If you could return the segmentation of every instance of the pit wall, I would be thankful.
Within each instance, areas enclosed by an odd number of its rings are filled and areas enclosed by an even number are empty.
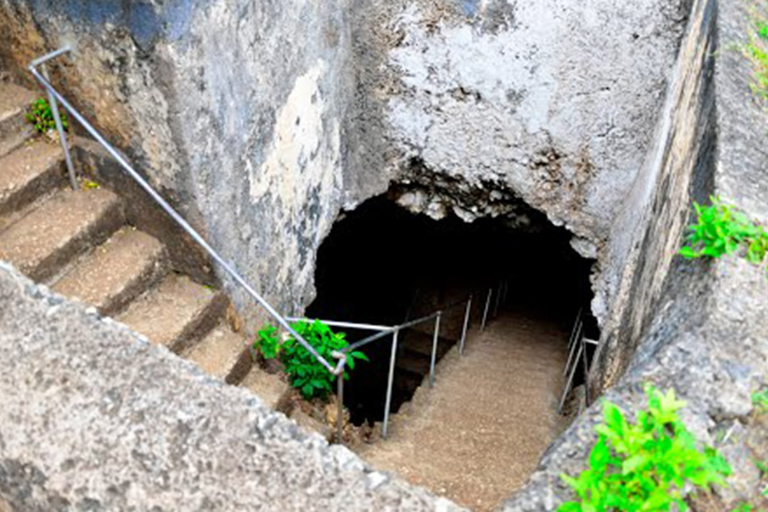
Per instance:
[[[523,202],[574,233],[573,247],[590,260],[603,253],[612,221],[634,179],[651,138],[653,123],[676,55],[688,6],[685,0],[644,0],[625,5],[612,0],[527,2],[438,0],[353,2],[349,0],[265,2],[217,0],[107,2],[92,0],[0,0],[0,72],[8,70],[15,80],[30,80],[25,67],[32,58],[68,43],[76,50],[54,66],[54,80],[190,221],[282,312],[297,313],[313,300],[316,252],[340,212],[388,190],[408,209],[438,218],[455,214],[465,220],[502,216],[519,225],[527,220]],[[220,275],[251,331],[263,318],[236,286]]]
[[[282,312],[297,312],[312,299],[315,253],[341,208],[344,185],[348,98],[353,90],[347,1],[233,2],[226,0],[173,0],[169,2],[107,2],[92,0],[0,1],[0,72],[8,72],[14,80],[30,80],[26,67],[32,58],[69,43],[75,51],[52,64],[53,81],[75,103],[166,197]],[[258,312],[236,287],[220,276],[252,327],[258,326]]]
[[[46,287],[34,283],[0,261],[0,396],[0,512],[17,512],[150,510],[155,511],[308,510],[458,512],[462,509],[385,473],[374,471],[345,447],[328,445],[319,435],[304,431],[249,392],[205,375],[199,368],[111,320],[99,317],[95,309],[51,293]]]
[[[610,295],[613,304],[591,375],[594,389],[629,412],[645,405],[643,384],[652,383],[663,390],[673,388],[688,404],[682,413],[683,419],[700,441],[718,446],[735,470],[728,488],[720,491],[705,510],[729,510],[748,499],[762,509],[760,475],[753,461],[764,457],[766,432],[754,415],[750,395],[766,382],[768,370],[768,283],[764,270],[734,256],[715,261],[686,261],[675,254],[684,241],[684,226],[691,221],[691,201],[703,201],[713,194],[738,206],[754,219],[768,220],[768,144],[766,111],[753,98],[749,87],[750,65],[738,49],[738,44],[747,41],[750,1],[699,0],[693,3],[690,20],[664,110],[660,117],[653,146],[627,200],[625,210],[615,223],[607,260],[616,270]],[[595,438],[594,426],[602,421],[602,404],[594,404],[551,446],[525,488],[505,504],[504,511],[550,510],[571,495],[560,480],[561,473],[576,474],[587,467],[587,457]]]

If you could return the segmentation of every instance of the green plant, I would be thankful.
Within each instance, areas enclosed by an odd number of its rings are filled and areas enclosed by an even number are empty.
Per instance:
[[[707,490],[711,485],[725,485],[724,479],[731,471],[726,461],[712,447],[697,448],[694,436],[690,434],[677,413],[686,404],[676,399],[673,389],[664,394],[651,386],[646,386],[648,401],[647,410],[638,411],[635,423],[627,421],[618,406],[607,401],[604,406],[604,422],[596,428],[599,437],[589,456],[590,467],[577,477],[562,475],[563,480],[575,491],[580,499],[561,505],[558,512],[667,511],[676,505],[679,510],[688,510],[682,492],[690,487]]]
[[[758,7],[754,7],[751,16],[752,26],[748,34],[748,42],[741,46],[742,51],[747,59],[751,62],[753,69],[752,78],[750,86],[754,95],[768,105],[768,20],[764,14],[758,11]]]
[[[26,117],[29,122],[33,124],[36,131],[43,134],[47,133],[50,130],[56,130],[56,125],[52,110],[46,99],[40,98],[32,103],[29,108]],[[59,111],[62,127],[66,132],[68,129],[68,121],[65,111]]]
[[[284,340],[280,340],[277,328],[270,326],[266,326],[259,331],[259,336],[254,346],[267,359],[279,359],[283,364],[292,386],[299,390],[305,399],[324,398],[333,388],[336,377],[332,374],[294,338],[289,336]],[[291,324],[295,331],[301,336],[326,360],[333,361],[333,353],[345,349],[348,345],[343,332],[334,333],[331,328],[318,319],[311,323],[302,321]],[[354,371],[356,360],[368,360],[364,353],[357,351],[347,353],[347,368]],[[349,374],[345,369],[344,378],[349,380]]]
[[[753,393],[752,397],[752,401],[756,408],[759,413],[768,413],[768,388],[765,388],[757,392]],[[764,473],[768,474],[768,470],[761,469]]]
[[[762,226],[749,220],[743,213],[737,211],[733,206],[725,204],[718,198],[712,197],[710,206],[704,206],[694,202],[694,206],[697,216],[697,222],[689,227],[691,233],[688,238],[690,244],[682,248],[679,252],[683,257],[690,258],[709,257],[716,258],[733,253],[743,246],[746,250],[746,257],[751,263],[759,264],[764,261],[768,250],[768,234]]]

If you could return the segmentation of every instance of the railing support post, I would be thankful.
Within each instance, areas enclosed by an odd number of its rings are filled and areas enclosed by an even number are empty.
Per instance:
[[[337,377],[337,443],[342,444],[344,443],[343,438],[343,418],[344,404],[343,406],[344,398],[344,372],[342,371]]]
[[[494,307],[493,316],[495,319],[498,315],[498,311],[500,306],[502,293],[503,289],[503,282],[500,282],[499,285],[496,298]]]
[[[582,328],[582,322],[581,317],[579,313],[573,328],[569,342],[569,354],[563,374],[563,376],[567,375],[569,368],[571,364],[576,351],[576,347],[578,340],[579,335],[581,334]]]
[[[434,377],[436,361],[437,350],[439,341],[439,334],[441,321],[442,311],[438,311],[436,319],[434,331],[433,336],[433,342],[431,355],[430,368],[430,388],[434,388]]]
[[[382,430],[382,436],[385,440],[388,435],[388,425],[393,387],[398,341],[399,329],[394,330],[391,352],[390,364],[385,404],[384,419]]]
[[[582,358],[584,376],[585,396],[585,405],[588,407],[590,404],[589,379],[589,368],[588,361],[587,346],[585,342],[585,339],[582,335],[581,342],[582,348],[582,352],[583,360]]]
[[[492,296],[493,288],[491,287],[488,292],[481,324],[481,331],[484,331],[486,326]]]
[[[471,311],[472,301],[473,296],[471,294],[468,300],[465,313],[460,344],[460,355],[463,355],[465,346],[465,342],[468,329]]]
[[[48,94],[49,104],[51,109],[59,136],[61,145],[64,153],[67,169],[71,185],[74,191],[78,190],[78,185],[74,169],[69,147],[66,134],[63,128],[57,101],[49,89]],[[49,77],[46,64],[44,62],[41,66],[44,78],[49,81]]]
[[[576,370],[578,367],[578,360],[581,356],[581,353],[584,347],[580,341],[575,344],[578,345],[578,350],[575,361],[572,367],[569,375],[566,381],[564,390],[558,408],[558,414],[561,414],[567,397],[571,389]]]

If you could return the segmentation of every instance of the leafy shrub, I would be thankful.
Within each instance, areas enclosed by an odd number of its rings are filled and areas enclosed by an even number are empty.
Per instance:
[[[266,325],[259,333],[259,337],[254,346],[267,359],[279,359],[283,364],[292,386],[300,391],[304,399],[324,398],[332,391],[336,376],[331,373],[292,336],[280,341],[277,328]],[[312,323],[301,321],[291,324],[295,331],[301,336],[323,357],[328,361],[333,361],[332,352],[344,350],[348,345],[343,332],[334,333],[331,328],[318,319]],[[363,352],[353,351],[347,354],[347,368],[354,371],[356,359],[369,361]],[[349,374],[345,369],[344,378],[349,380]]]
[[[716,258],[733,253],[743,246],[746,250],[746,257],[751,263],[759,264],[763,262],[768,251],[768,234],[762,226],[751,221],[743,214],[716,198],[711,198],[712,206],[703,206],[694,202],[694,207],[698,217],[697,222],[688,228],[692,232],[688,237],[690,245],[684,247],[680,250],[680,254],[687,258],[709,257]]]
[[[596,428],[599,437],[589,456],[590,468],[575,478],[562,474],[563,480],[578,493],[579,500],[566,503],[559,507],[559,512],[656,511],[669,511],[675,505],[681,510],[688,510],[682,491],[691,487],[707,490],[711,485],[725,485],[724,477],[732,472],[726,461],[712,448],[697,449],[695,440],[676,413],[686,404],[676,399],[673,389],[664,394],[651,386],[647,386],[648,408],[638,412],[634,423],[628,422],[616,404],[605,402],[605,422]]]
[[[768,387],[757,392],[752,395],[752,400],[755,407],[759,413],[768,413]]]
[[[34,125],[35,130],[40,133],[44,134],[51,130],[56,130],[56,125],[52,110],[46,99],[40,98],[32,103],[26,116],[27,120]],[[62,110],[59,111],[62,127],[66,132],[68,129],[68,123],[66,113]]]
[[[752,26],[748,36],[748,42],[741,46],[743,52],[747,59],[751,62],[753,69],[752,79],[750,85],[754,95],[765,103],[768,103],[768,19],[755,8],[752,13]]]

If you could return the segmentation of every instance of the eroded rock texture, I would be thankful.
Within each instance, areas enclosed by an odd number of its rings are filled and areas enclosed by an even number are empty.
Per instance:
[[[176,0],[169,2],[1,1],[0,21],[4,25],[2,62],[19,77],[25,76],[23,66],[34,56],[69,42],[76,53],[54,78],[105,131],[258,288],[285,310],[298,309],[312,300],[315,253],[342,208],[350,208],[396,184],[396,197],[408,209],[438,218],[453,213],[468,221],[485,216],[518,216],[520,201],[545,212],[555,224],[567,226],[575,235],[574,246],[585,257],[598,257],[615,216],[641,163],[678,46],[685,8],[676,0],[574,2],[561,0],[540,2],[431,0],[383,2],[278,2]],[[241,307],[250,303],[233,288]]]
[[[411,209],[438,217],[452,211],[467,220],[508,213],[510,201],[500,200],[509,193],[545,212],[554,224],[565,226],[590,244],[579,243],[576,248],[591,258],[607,235],[611,223],[642,162],[677,50],[684,7],[668,0],[575,2],[552,0],[542,2],[425,0],[414,2],[368,2],[356,19],[356,41],[362,41],[365,65],[361,71],[361,89],[365,99],[364,117],[376,111],[382,118],[377,125],[385,138],[388,151],[362,157],[384,157],[383,165],[424,192],[415,197],[412,193],[402,200]]]

